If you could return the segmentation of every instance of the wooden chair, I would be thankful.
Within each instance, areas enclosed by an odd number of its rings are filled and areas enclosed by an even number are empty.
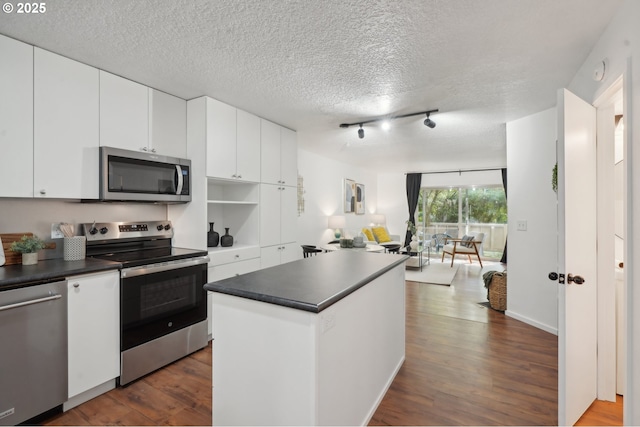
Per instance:
[[[324,252],[322,250],[313,245],[301,245],[301,246],[303,250],[303,257],[306,258],[311,257],[309,256],[314,256],[318,253]]]
[[[471,255],[473,255],[477,257],[481,267],[483,266],[480,255],[479,248],[483,241],[484,237],[484,233],[477,233],[471,240],[463,239],[446,239],[446,243],[443,248],[442,259],[443,263],[445,254],[451,255],[451,268],[453,265],[454,259],[456,255],[467,255],[470,263],[472,263]]]

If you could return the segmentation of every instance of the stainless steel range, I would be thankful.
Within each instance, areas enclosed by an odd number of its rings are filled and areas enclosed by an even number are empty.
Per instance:
[[[120,293],[121,305],[121,373],[119,384],[124,385],[207,345],[207,295],[203,287],[207,280],[208,251],[172,247],[173,228],[170,221],[148,221],[144,222],[83,223],[84,234],[87,238],[87,256],[122,263]]]

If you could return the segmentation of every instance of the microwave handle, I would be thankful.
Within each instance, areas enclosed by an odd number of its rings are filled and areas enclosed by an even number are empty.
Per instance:
[[[180,165],[175,165],[176,169],[177,178],[176,183],[176,194],[179,195],[182,193],[183,185],[183,178],[182,169]]]

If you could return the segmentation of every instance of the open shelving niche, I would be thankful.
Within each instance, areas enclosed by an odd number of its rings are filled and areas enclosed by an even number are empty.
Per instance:
[[[226,226],[230,229],[229,233],[235,238],[232,247],[209,247],[208,252],[215,253],[253,247],[259,248],[259,225],[260,221],[259,210],[259,183],[254,183],[208,178],[207,183],[207,223],[214,222],[214,230],[219,233],[221,238],[225,233]]]

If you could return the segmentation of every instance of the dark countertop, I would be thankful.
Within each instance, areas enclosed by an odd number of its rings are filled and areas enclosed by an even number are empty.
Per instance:
[[[44,282],[75,275],[92,273],[109,270],[115,270],[123,267],[120,263],[88,258],[83,260],[73,261],[65,261],[62,259],[56,259],[40,260],[37,264],[24,266],[20,264],[0,267],[0,291],[10,290],[10,289],[38,284]]]
[[[205,289],[211,291],[312,312],[318,313],[400,264],[404,263],[408,256],[393,254],[372,253],[342,250],[315,256],[246,274],[206,284]]]

